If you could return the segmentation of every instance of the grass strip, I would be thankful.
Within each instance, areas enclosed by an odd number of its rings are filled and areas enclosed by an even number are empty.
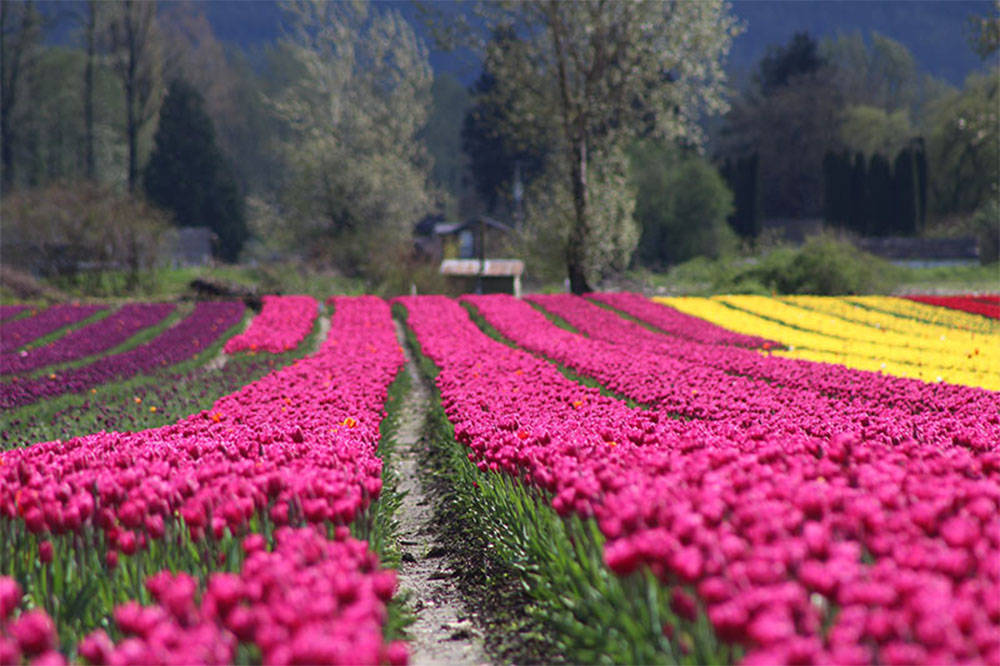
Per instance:
[[[541,490],[506,475],[480,471],[468,458],[468,450],[456,441],[435,388],[435,398],[427,418],[425,465],[443,496],[438,516],[443,532],[457,548],[467,564],[460,571],[463,587],[488,617],[487,649],[498,659],[518,663],[664,663],[702,664],[731,663],[739,658],[739,649],[718,644],[703,614],[694,622],[683,621],[669,609],[670,594],[648,570],[620,578],[606,567],[603,557],[604,538],[594,520],[559,516]],[[423,374],[432,381],[439,369],[424,355],[410,327],[406,327],[407,340]],[[679,628],[670,639],[665,623]],[[405,309],[396,313],[405,321]]]
[[[549,311],[540,304],[528,299],[524,299],[525,302],[541,313],[550,321],[558,327],[573,333],[583,335],[578,329],[565,319],[557,314]]]
[[[382,567],[398,569],[401,556],[397,544],[398,522],[395,517],[403,498],[398,491],[398,480],[391,462],[397,446],[397,438],[403,410],[404,398],[411,389],[411,382],[405,367],[401,367],[388,391],[386,402],[386,415],[380,424],[380,437],[376,454],[382,461],[382,488],[376,501],[372,502],[351,525],[352,536],[368,542],[370,549],[377,554]],[[406,629],[414,620],[410,598],[397,593],[387,606],[388,618],[383,627],[383,635],[386,642],[406,639]]]
[[[98,310],[88,317],[84,319],[70,323],[58,328],[43,336],[21,346],[17,350],[29,350],[44,346],[62,337],[70,332],[105,318],[118,309],[118,308],[109,306]],[[4,322],[5,324],[15,320],[11,319]]]
[[[121,344],[96,354],[65,362],[42,367],[29,373],[30,378],[54,372],[59,372],[87,365],[105,356],[110,356],[126,352],[153,339],[191,313],[193,308],[189,305],[179,305],[161,321],[138,332]]]

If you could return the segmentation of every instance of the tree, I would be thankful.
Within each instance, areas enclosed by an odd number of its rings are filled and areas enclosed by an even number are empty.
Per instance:
[[[466,188],[467,160],[462,150],[461,137],[463,122],[470,104],[469,94],[465,87],[452,75],[446,73],[434,76],[431,93],[432,102],[427,122],[420,132],[420,139],[424,142],[433,161],[432,178],[437,187],[456,203],[461,199]]]
[[[98,11],[99,3],[95,0],[87,0],[87,9],[85,29],[86,49],[86,58],[84,82],[85,138],[85,177],[92,181],[96,179],[96,167],[94,117],[94,74],[96,55]]]
[[[971,213],[984,204],[989,198],[997,196],[1000,182],[1000,118],[998,94],[1000,87],[1000,70],[994,69],[984,73],[973,73],[967,79],[963,90],[955,92],[936,101],[931,107],[928,119],[927,162],[930,166],[930,186],[935,208],[938,214]]]
[[[430,162],[418,134],[425,125],[430,101],[432,77],[427,52],[405,19],[394,9],[371,11],[366,3],[302,2],[288,5],[292,33],[282,44],[301,67],[302,76],[269,98],[275,112],[289,127],[289,139],[282,145],[292,174],[284,201],[295,213],[302,237],[311,238],[316,252],[331,251],[344,270],[368,273],[387,268],[378,260],[390,247],[410,243],[411,225],[429,212],[433,197],[429,186]]]
[[[0,67],[0,146],[0,165],[2,169],[2,182],[4,189],[9,189],[15,181],[14,155],[18,136],[18,129],[14,116],[19,107],[26,72],[33,64],[40,40],[41,20],[31,1],[25,2],[0,2]]]
[[[840,129],[840,139],[845,148],[853,152],[862,152],[866,154],[880,153],[886,156],[895,155],[906,146],[915,134],[907,109],[901,108],[892,112],[888,112],[881,108],[864,105],[855,105],[845,109]]]
[[[907,147],[900,151],[896,157],[893,167],[893,189],[895,196],[893,232],[898,234],[913,235],[918,231],[919,209],[919,199],[917,187],[917,175],[913,149]]]
[[[817,43],[807,32],[796,32],[787,46],[770,46],[762,59],[754,76],[754,81],[764,95],[768,95],[780,88],[787,86],[794,78],[814,73],[826,65],[826,60],[820,55]]]
[[[848,195],[847,228],[860,235],[866,235],[869,229],[868,204],[868,194],[866,161],[863,154],[856,152],[850,175]]]
[[[700,115],[724,111],[722,61],[738,28],[723,2],[636,3],[598,2],[586,3],[540,0],[489,7],[488,27],[515,29],[524,47],[523,57],[498,59],[496,76],[502,90],[521,89],[522,108],[510,109],[509,122],[533,126],[554,114],[558,122],[560,159],[553,161],[571,195],[573,218],[566,244],[566,268],[573,293],[589,291],[592,276],[602,268],[587,263],[605,253],[588,253],[588,247],[618,230],[607,226],[603,233],[595,228],[595,212],[611,198],[595,192],[593,186],[624,180],[628,174],[607,172],[613,164],[625,171],[624,148],[640,134],[670,139],[685,137],[697,144],[702,139],[697,122]],[[593,183],[589,177],[595,173],[603,174]],[[624,210],[619,205],[604,210]]]
[[[526,108],[523,89],[499,85],[497,70],[503,63],[508,68],[512,67],[510,60],[517,58],[522,60],[521,67],[529,67],[524,45],[512,29],[500,28],[495,31],[487,48],[482,72],[472,88],[473,104],[466,115],[462,126],[462,149],[469,156],[471,173],[477,192],[489,211],[495,211],[500,203],[512,197],[515,175],[519,175],[523,185],[529,186],[546,168],[546,157],[553,149],[551,137],[558,132],[558,128],[550,117],[547,128],[541,119],[529,125],[515,124],[509,117],[512,110]]]
[[[637,190],[635,216],[642,230],[638,248],[639,258],[647,265],[660,268],[698,256],[717,257],[734,249],[737,239],[725,220],[733,211],[733,197],[719,173],[702,157],[695,155],[678,155],[679,151],[653,142],[646,142],[632,155],[632,181]]]
[[[108,7],[110,13],[107,29],[108,50],[113,66],[121,81],[125,96],[126,120],[126,132],[128,144],[128,187],[130,192],[135,190],[138,183],[139,167],[138,140],[140,131],[156,113],[161,92],[161,64],[156,26],[156,4],[154,0],[123,0]]]
[[[978,15],[970,16],[968,20],[969,40],[974,51],[984,60],[994,55],[1000,48],[1000,0],[995,0],[991,10],[987,16]]]
[[[806,33],[799,33],[784,47],[772,47],[760,63],[751,85],[733,104],[717,143],[718,156],[734,160],[755,154],[759,155],[760,201],[762,215],[770,217],[807,217],[821,214],[823,205],[822,160],[827,151],[837,144],[838,116],[842,105],[836,89],[830,84],[831,70],[817,54],[818,46]]]
[[[874,153],[869,160],[866,186],[867,194],[866,199],[867,207],[866,216],[869,222],[867,229],[868,235],[885,236],[891,234],[894,226],[892,182],[892,173],[888,159],[880,153]]]
[[[760,194],[761,186],[758,153],[747,156],[742,156],[735,159],[727,158],[724,162],[720,173],[732,192],[734,208],[728,219],[730,226],[741,238],[749,240],[755,238],[760,229]]]
[[[219,256],[228,261],[235,261],[248,234],[245,220],[244,205],[235,181],[232,168],[217,146],[212,122],[204,108],[204,101],[199,92],[181,79],[175,79],[171,84],[160,110],[159,123],[154,139],[154,148],[145,171],[145,191],[151,202],[172,212],[178,226],[208,226],[219,238]]]

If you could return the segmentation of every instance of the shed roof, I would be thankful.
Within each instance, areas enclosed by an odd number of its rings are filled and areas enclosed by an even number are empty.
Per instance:
[[[524,269],[524,262],[517,259],[486,259],[482,264],[482,271],[480,271],[481,262],[477,259],[446,259],[441,263],[440,273],[444,275],[470,276],[511,277],[520,276]]]

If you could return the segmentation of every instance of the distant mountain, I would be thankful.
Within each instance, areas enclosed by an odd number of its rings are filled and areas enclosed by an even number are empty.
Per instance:
[[[899,41],[911,50],[918,64],[928,72],[959,86],[968,73],[983,66],[966,41],[965,30],[968,17],[973,14],[983,15],[993,11],[993,3],[989,0],[732,0],[733,11],[745,24],[747,30],[735,40],[727,67],[737,79],[754,67],[769,45],[785,44],[795,32],[804,30],[818,37],[861,31],[866,37],[873,30]],[[199,3],[220,39],[247,48],[258,47],[277,39],[282,35],[283,12],[276,0],[204,0]],[[70,43],[78,33],[73,16],[83,3],[44,0],[38,4],[45,13],[58,18],[50,35],[50,42]],[[478,72],[469,65],[468,58],[431,50],[431,63],[435,70],[453,73],[464,83],[471,84]],[[383,0],[375,6],[396,8],[413,23],[418,33],[429,41],[428,30],[420,21],[416,5],[409,0]],[[470,11],[471,6],[452,3],[454,12]],[[442,6],[448,0],[438,0],[437,5]]]

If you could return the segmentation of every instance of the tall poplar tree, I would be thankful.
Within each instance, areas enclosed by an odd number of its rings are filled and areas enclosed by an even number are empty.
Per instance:
[[[511,125],[529,127],[556,120],[560,157],[551,161],[570,197],[572,213],[566,240],[565,261],[572,292],[581,293],[590,290],[600,259],[632,254],[638,237],[631,214],[635,194],[620,186],[626,180],[624,150],[638,136],[701,141],[697,118],[725,111],[723,60],[739,27],[725,2],[565,2],[554,0],[537,0],[485,6],[490,35],[503,27],[514,29],[525,46],[516,58],[496,58],[497,94],[520,100],[506,115]],[[631,238],[631,247],[611,247],[617,237]],[[600,227],[601,213],[610,213],[610,226]],[[518,96],[507,94],[516,88]]]

